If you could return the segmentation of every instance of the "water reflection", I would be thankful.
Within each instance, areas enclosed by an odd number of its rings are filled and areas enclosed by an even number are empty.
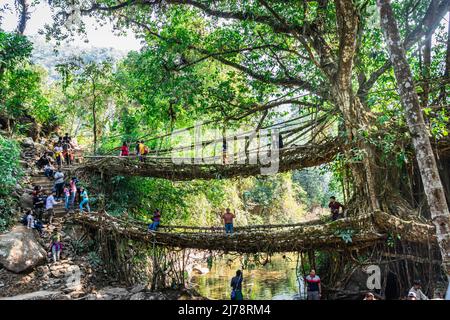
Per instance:
[[[299,284],[296,273],[296,258],[287,254],[285,258],[281,255],[272,256],[271,262],[263,266],[260,265],[251,270],[247,269],[243,270],[244,274],[243,291],[244,299],[249,300],[296,300],[301,298],[299,291]],[[231,292],[230,282],[237,269],[241,269],[240,261],[233,261],[231,264],[225,257],[215,260],[209,273],[200,275],[193,275],[191,279],[191,283],[196,290],[202,295],[211,299],[218,299],[229,300]],[[301,281],[301,289],[303,289],[303,282]]]

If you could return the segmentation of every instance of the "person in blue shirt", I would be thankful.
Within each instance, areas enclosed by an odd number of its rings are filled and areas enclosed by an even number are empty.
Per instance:
[[[80,195],[82,199],[81,203],[80,204],[80,212],[83,212],[84,208],[83,208],[85,204],[88,211],[89,212],[90,212],[89,199],[87,192],[82,186],[80,189]]]
[[[231,300],[243,300],[242,289],[242,284],[243,278],[241,269],[236,271],[236,276],[232,278],[231,283],[232,290],[231,295]]]
[[[153,215],[152,219],[153,223],[149,224],[148,229],[150,231],[156,231],[160,223],[161,214],[159,209],[156,209],[153,214]]]

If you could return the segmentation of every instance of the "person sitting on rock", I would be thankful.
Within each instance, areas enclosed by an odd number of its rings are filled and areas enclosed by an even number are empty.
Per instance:
[[[46,166],[47,165],[51,165],[51,159],[46,151],[39,159],[36,163],[36,166],[37,164],[38,168],[42,168]]]
[[[44,167],[44,175],[48,178],[50,179],[53,178],[54,171],[54,167],[50,164],[46,164]]]
[[[42,237],[43,233],[43,229],[42,231],[43,226],[42,222],[36,219],[35,216],[34,212],[31,209],[27,211],[26,217],[26,225],[28,229],[36,229]]]
[[[148,226],[148,230],[151,232],[152,231],[156,231],[158,227],[159,227],[161,214],[159,209],[156,209],[153,214],[153,217],[151,218],[153,222]]]
[[[32,210],[28,210],[27,215],[27,228],[29,229],[34,228],[34,219],[33,212]]]
[[[60,240],[60,236],[59,234],[55,234],[52,238],[52,243],[51,241],[49,252],[51,252],[53,259],[53,261],[56,263],[59,259],[60,261],[60,255],[63,248],[63,246]]]

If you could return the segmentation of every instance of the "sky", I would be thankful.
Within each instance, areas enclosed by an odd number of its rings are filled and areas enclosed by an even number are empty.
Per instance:
[[[117,36],[112,33],[112,26],[109,22],[103,26],[99,26],[93,18],[83,18],[86,24],[88,43],[85,43],[85,39],[78,36],[70,44],[81,47],[108,47],[106,48],[112,47],[119,50],[127,52],[133,50],[139,50],[141,47],[140,40],[136,39],[131,31],[125,36]],[[31,17],[28,21],[25,33],[27,35],[34,36],[38,35],[39,29],[43,28],[44,24],[52,20],[50,6],[43,0],[39,5],[31,8]],[[2,28],[7,31],[13,31],[17,28],[18,17],[12,9],[11,12],[6,12],[3,16]],[[0,7],[7,3],[10,8],[14,9],[14,0],[0,0]],[[43,36],[40,36],[43,40]]]

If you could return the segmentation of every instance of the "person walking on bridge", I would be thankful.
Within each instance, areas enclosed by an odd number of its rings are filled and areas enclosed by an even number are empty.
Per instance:
[[[151,218],[153,222],[148,226],[148,230],[151,232],[153,231],[157,231],[157,229],[159,226],[160,222],[161,214],[159,209],[156,209],[153,214],[153,217]]]
[[[243,277],[241,269],[236,271],[236,276],[232,278],[231,283],[232,290],[231,293],[231,300],[243,300],[242,287]]]
[[[333,195],[330,199],[329,207],[331,211],[332,219],[334,221],[338,219],[340,215],[339,211],[341,207],[344,214],[345,207],[342,204],[338,202],[334,196]]]
[[[143,140],[141,140],[138,146],[138,150],[139,160],[142,162],[144,162],[144,157],[146,154],[146,147]]]
[[[124,140],[122,147],[120,149],[120,155],[121,157],[125,157],[129,156],[129,148],[126,142]]]
[[[224,221],[225,226],[225,230],[226,234],[232,234],[233,232],[233,219],[236,217],[235,214],[231,213],[231,212],[230,208],[227,208],[225,213],[222,217]]]
[[[307,300],[320,300],[321,296],[321,283],[320,278],[316,273],[314,269],[311,269],[310,274],[304,278],[307,286]]]

